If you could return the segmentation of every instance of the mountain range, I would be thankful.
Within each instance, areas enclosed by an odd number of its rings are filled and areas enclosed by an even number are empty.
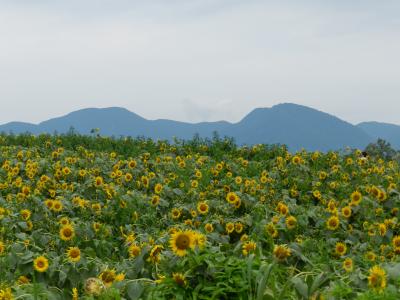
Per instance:
[[[89,134],[93,128],[99,128],[102,136],[143,136],[155,139],[165,139],[170,140],[174,137],[182,139],[191,139],[196,133],[201,137],[212,137],[214,132],[218,132],[221,137],[226,136],[234,138],[238,145],[263,143],[270,144],[286,144],[292,152],[304,148],[311,151],[318,150],[323,151],[343,149],[348,146],[363,149],[370,143],[382,138],[391,143],[394,148],[400,149],[400,126],[392,124],[373,122],[365,122],[355,125],[331,115],[309,107],[290,103],[282,103],[269,108],[256,108],[237,123],[232,123],[224,121],[212,122],[188,123],[164,119],[148,120],[124,108],[117,107],[103,108],[88,108],[72,112],[64,116],[47,120],[38,124],[19,122],[11,122],[0,126],[0,132],[19,134],[28,132],[33,134],[48,133],[67,133],[72,126],[80,134]]]

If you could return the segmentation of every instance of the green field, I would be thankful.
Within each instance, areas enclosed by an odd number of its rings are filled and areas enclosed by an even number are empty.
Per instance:
[[[251,147],[237,147],[231,140],[221,139],[167,142],[144,139],[118,139],[72,135],[57,136],[1,135],[0,140],[0,299],[295,299],[400,299],[400,287],[399,164],[395,161],[383,160],[378,157],[364,157],[360,150],[322,153],[305,151],[291,153],[281,146],[258,145]]]

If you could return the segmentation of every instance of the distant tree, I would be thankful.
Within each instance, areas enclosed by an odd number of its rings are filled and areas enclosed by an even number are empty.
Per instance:
[[[95,128],[91,129],[90,133],[94,136],[100,137],[100,128]]]
[[[390,143],[382,139],[378,139],[376,143],[371,143],[366,147],[365,151],[367,155],[374,157],[379,157],[386,160],[392,160],[398,157],[398,152],[394,149],[392,147]]]
[[[218,132],[219,131],[213,131],[212,134],[212,140],[215,142],[220,142],[221,138],[220,140],[220,136]]]
[[[70,126],[69,129],[66,134],[68,136],[73,136],[77,134],[77,132],[73,126]]]

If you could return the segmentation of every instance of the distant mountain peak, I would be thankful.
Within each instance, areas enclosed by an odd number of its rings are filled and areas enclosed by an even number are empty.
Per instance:
[[[311,108],[303,105],[290,102],[282,102],[284,103],[280,103],[272,106],[271,108],[302,108],[313,109]]]
[[[85,108],[74,111],[67,114],[66,116],[77,114],[96,113],[112,113],[129,114],[134,115],[138,117],[142,118],[142,117],[135,113],[123,107],[110,107],[100,108],[92,107],[90,108]]]
[[[313,108],[307,106],[294,103],[286,102],[287,103],[282,103],[274,105],[271,107],[261,107],[253,109],[249,114],[253,113],[263,113],[271,111],[290,111],[288,112],[297,111],[312,111],[321,113],[325,113],[317,109]]]
[[[364,122],[357,125],[357,127],[361,128],[375,140],[379,138],[383,139],[391,143],[392,146],[400,150],[400,126],[398,125],[387,123],[371,121],[372,122]]]
[[[250,113],[245,116],[241,121],[242,122],[250,121],[253,122],[257,119],[262,119],[275,114],[291,116],[297,115],[300,118],[307,115],[307,118],[309,118],[311,113],[316,116],[328,116],[340,120],[337,117],[313,108],[306,106],[293,103],[280,103],[282,104],[277,104],[271,107],[262,107],[253,109]]]
[[[191,123],[162,119],[148,120],[133,112],[121,107],[89,108],[81,109],[62,116],[47,120],[36,125],[22,122],[12,122],[0,126],[0,131],[18,133],[30,132],[34,134],[47,133],[65,133],[72,127],[81,134],[89,134],[93,128],[100,128],[100,135],[113,136],[143,136],[155,139],[165,139],[170,140],[174,137],[182,139],[190,139],[196,134],[202,137],[211,137],[216,130],[219,135],[233,137],[238,144],[256,144],[260,143],[271,144],[286,144],[290,150],[297,150],[303,148],[310,150],[333,150],[342,149],[348,146],[355,148],[363,148],[369,143],[375,141],[378,136],[390,141],[396,147],[400,148],[400,126],[373,122],[366,122],[355,126],[332,115],[306,106],[293,103],[282,103],[269,107],[255,108],[238,123],[230,123],[226,121]]]

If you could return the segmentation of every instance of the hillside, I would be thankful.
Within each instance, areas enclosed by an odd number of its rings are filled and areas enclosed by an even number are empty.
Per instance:
[[[375,141],[377,137],[382,137],[392,143],[395,147],[400,148],[400,127],[395,125],[378,123],[363,123],[355,126],[332,115],[301,105],[286,103],[267,108],[258,108],[253,110],[237,123],[231,123],[223,121],[215,122],[189,123],[163,119],[151,120],[146,119],[124,108],[115,107],[107,108],[89,108],[76,111],[60,117],[47,120],[38,124],[33,124],[18,122],[12,122],[0,126],[0,132],[7,132],[20,133],[29,132],[34,134],[47,133],[65,133],[72,127],[81,134],[89,134],[93,128],[100,128],[100,134],[107,136],[143,136],[155,139],[166,139],[170,140],[174,137],[182,139],[191,139],[196,133],[203,137],[211,137],[216,130],[221,136],[233,137],[238,144],[276,143],[285,144],[293,151],[301,149],[326,151],[331,150],[342,149],[348,146],[355,148],[363,148],[369,143]]]
[[[259,108],[254,110],[238,123],[232,126],[227,133],[230,136],[234,136],[239,143],[253,144],[258,143],[278,143],[288,145],[290,149],[299,149],[303,147],[308,150],[323,150],[340,149],[348,146],[356,148],[360,148],[364,147],[371,141],[371,137],[367,135],[364,131],[338,118],[323,112],[304,106],[292,104],[281,104],[270,108]]]
[[[365,132],[376,140],[376,139],[380,138],[390,142],[393,147],[397,149],[400,149],[400,126],[392,124],[375,122],[364,122],[359,124],[356,126],[364,130]]]

